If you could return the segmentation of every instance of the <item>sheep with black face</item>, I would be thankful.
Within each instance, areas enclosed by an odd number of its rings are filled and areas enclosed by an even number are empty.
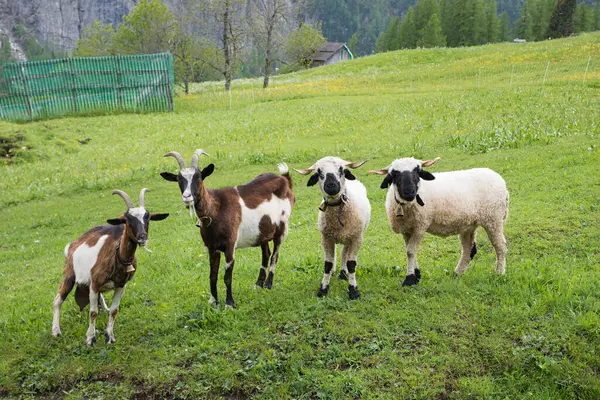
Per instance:
[[[408,260],[407,273],[403,285],[416,285],[421,277],[416,257],[417,250],[426,232],[439,236],[459,235],[462,246],[462,254],[455,270],[456,275],[463,274],[477,251],[476,244],[476,230],[479,225],[484,228],[496,252],[496,272],[501,275],[505,273],[506,263],[506,241],[504,235],[504,226],[508,213],[508,202],[509,196],[505,182],[499,174],[487,168],[481,168],[432,174],[422,169],[432,165],[439,160],[439,156],[433,160],[423,161],[412,158],[397,159],[387,168],[368,172],[385,176],[380,188],[387,188],[386,209],[389,222],[393,232],[402,234],[405,242]]]
[[[348,168],[358,168],[366,162],[349,162],[336,157],[323,157],[309,168],[296,171],[304,175],[312,174],[307,185],[312,186],[318,183],[323,199],[319,207],[318,220],[319,229],[322,235],[322,245],[325,259],[324,273],[318,293],[320,297],[328,293],[331,276],[335,270],[336,244],[342,244],[342,265],[339,278],[348,280],[349,299],[356,299],[360,297],[355,277],[358,253],[363,241],[363,235],[370,221],[371,208],[364,185],[358,181]]]

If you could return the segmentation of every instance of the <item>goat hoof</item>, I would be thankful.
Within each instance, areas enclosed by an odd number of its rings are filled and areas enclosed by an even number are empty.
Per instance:
[[[348,280],[347,272],[346,271],[342,269],[340,272],[339,277],[339,279],[344,280]]]
[[[273,272],[269,272],[269,274],[266,280],[265,284],[265,288],[270,289],[272,288],[273,280],[274,276]]]
[[[419,282],[421,277],[420,269],[415,269],[415,276],[417,280],[417,282]]]
[[[255,287],[258,287],[263,288],[265,283],[264,280],[257,280],[255,284]]]
[[[360,296],[357,286],[350,286],[348,287],[349,291],[349,299],[351,300],[355,300],[359,298]]]
[[[328,294],[329,286],[324,287],[322,286],[321,286],[317,294],[318,297],[322,297]]]
[[[90,338],[87,338],[86,343],[89,346],[93,346],[96,342],[96,336],[94,336]]]
[[[57,337],[61,336],[61,332],[60,328],[53,328],[52,331],[52,336]]]
[[[418,280],[415,274],[410,274],[412,275],[407,275],[403,283],[402,282],[402,286],[410,286],[417,285],[419,281]]]
[[[105,340],[106,344],[113,344],[117,341],[116,340],[113,335],[112,338],[106,331],[105,333]]]

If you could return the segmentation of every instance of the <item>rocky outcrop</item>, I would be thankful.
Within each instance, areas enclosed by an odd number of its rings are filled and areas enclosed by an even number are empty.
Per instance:
[[[10,35],[13,26],[20,22],[30,30],[40,42],[52,47],[57,50],[69,52],[73,49],[84,28],[91,24],[94,20],[98,20],[105,24],[110,23],[116,26],[135,4],[136,0],[0,0],[0,29]]]

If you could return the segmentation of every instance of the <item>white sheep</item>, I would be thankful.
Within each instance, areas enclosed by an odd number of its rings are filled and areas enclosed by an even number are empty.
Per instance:
[[[388,188],[386,203],[387,216],[393,232],[402,234],[405,241],[408,260],[407,273],[403,285],[416,285],[420,279],[420,272],[416,258],[416,254],[425,232],[444,237],[459,234],[462,246],[461,257],[454,272],[459,275],[464,273],[476,252],[476,230],[479,225],[484,228],[496,252],[496,274],[504,275],[506,267],[506,242],[503,231],[508,212],[508,204],[509,196],[505,182],[499,174],[487,168],[481,168],[432,174],[421,168],[430,166],[439,160],[438,156],[435,160],[423,161],[412,158],[397,159],[387,168],[375,171],[369,171],[369,174],[386,175],[380,188]]]
[[[363,241],[363,235],[370,221],[371,206],[367,197],[366,189],[347,168],[358,168],[366,162],[349,162],[336,157],[324,157],[307,169],[295,170],[306,176],[314,171],[306,186],[314,186],[318,181],[323,197],[323,201],[319,207],[318,224],[322,237],[322,245],[324,252],[324,273],[318,293],[319,297],[326,295],[329,289],[330,278],[335,270],[336,244],[343,244],[342,253],[342,267],[340,273],[340,279],[348,279],[349,298],[353,300],[360,297],[356,281],[356,275],[357,255]]]

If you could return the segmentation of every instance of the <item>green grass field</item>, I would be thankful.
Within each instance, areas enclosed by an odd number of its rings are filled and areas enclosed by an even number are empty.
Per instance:
[[[21,124],[0,123],[0,137],[19,138],[15,158],[0,160],[0,397],[95,398],[326,398],[386,398],[477,399],[481,398],[600,399],[600,209],[600,32],[568,39],[520,45],[502,44],[472,48],[399,51],[275,78],[273,87],[262,92],[259,79],[236,81],[230,98],[216,83],[196,86],[192,95],[177,98],[175,113],[76,117]],[[374,212],[358,260],[357,280],[363,297],[350,303],[345,282],[334,278],[327,298],[316,298],[324,263],[316,224],[319,189],[306,187],[307,177],[293,175],[297,200],[292,216],[290,233],[282,248],[273,290],[253,290],[260,262],[260,248],[238,250],[233,282],[237,309],[209,306],[209,264],[196,227],[181,203],[178,186],[162,180],[159,171],[176,171],[176,161],[161,156],[172,149],[181,152],[188,161],[194,149],[205,148],[217,170],[205,181],[210,188],[243,183],[285,161],[293,168],[305,168],[324,155],[336,155],[349,160],[371,159],[354,174],[366,185]],[[406,259],[402,237],[392,234],[384,213],[385,190],[379,189],[381,178],[365,174],[403,156],[443,157],[431,171],[489,167],[503,175],[511,195],[506,233],[509,251],[505,278],[494,275],[495,254],[483,230],[478,235],[479,252],[464,277],[451,277],[460,253],[459,239],[426,236],[418,255],[423,277],[417,287],[402,288]],[[147,186],[146,206],[152,212],[170,212],[168,220],[151,223],[149,253],[139,250],[137,276],[127,287],[115,328],[117,343],[107,347],[102,339],[91,349],[84,344],[88,318],[70,295],[62,309],[62,337],[51,337],[52,302],[63,273],[63,247],[86,230],[124,212],[124,201],[110,193],[118,187],[134,196]],[[101,313],[96,326],[100,333],[105,329],[107,314]],[[218,290],[223,300],[222,266]]]

